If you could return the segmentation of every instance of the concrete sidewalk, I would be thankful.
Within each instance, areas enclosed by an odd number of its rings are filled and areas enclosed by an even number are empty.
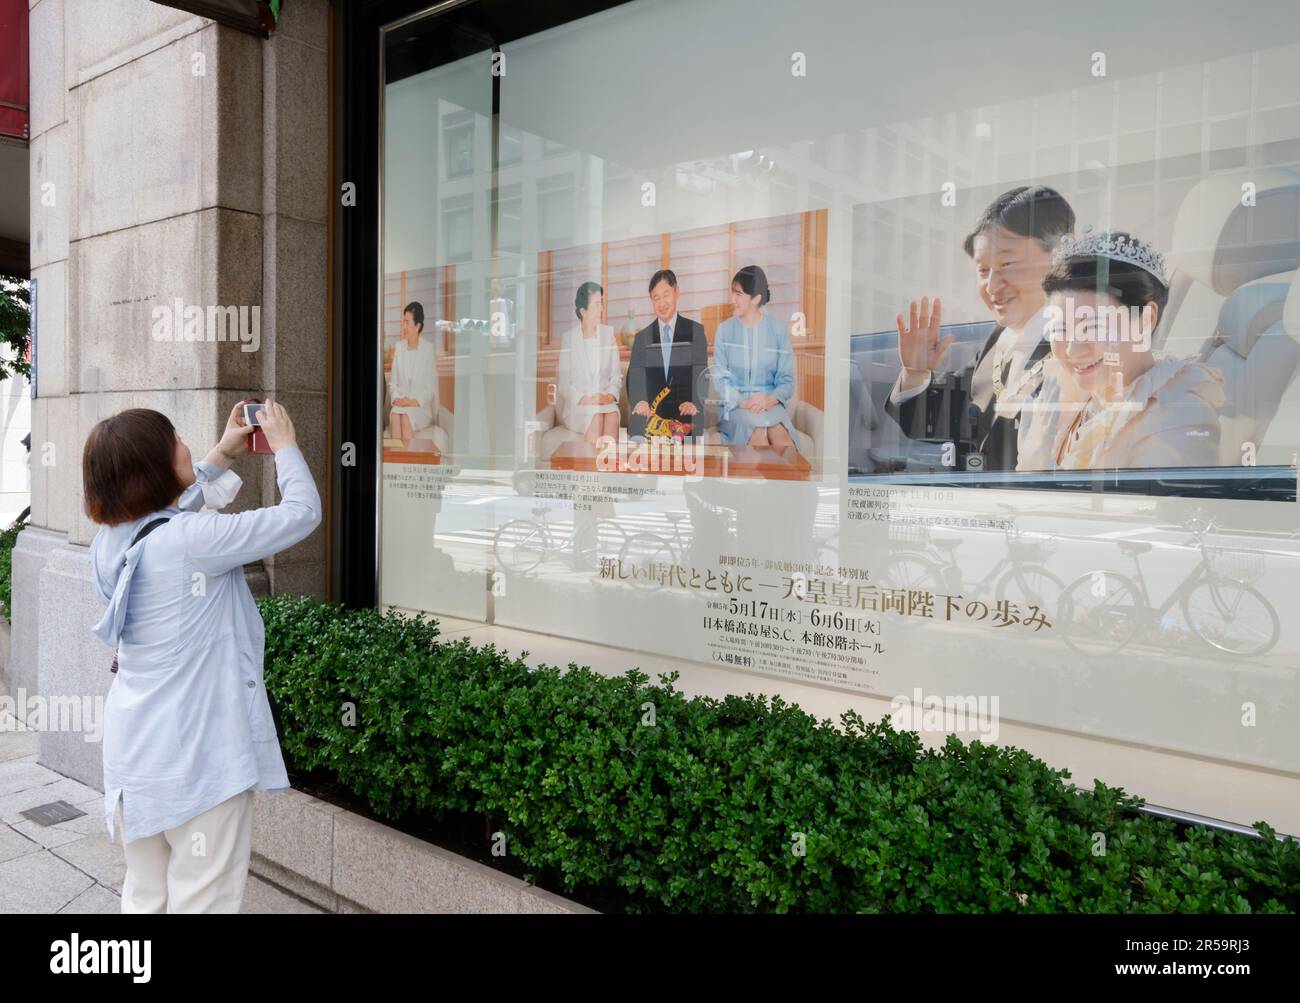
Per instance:
[[[37,764],[38,734],[15,730],[15,721],[0,714],[0,913],[120,913],[120,894],[125,870],[122,846],[109,842],[104,821],[102,792]],[[250,874],[247,881],[242,913],[321,913],[320,909]],[[23,817],[21,811],[56,801],[66,801],[86,813],[81,817],[47,827]]]

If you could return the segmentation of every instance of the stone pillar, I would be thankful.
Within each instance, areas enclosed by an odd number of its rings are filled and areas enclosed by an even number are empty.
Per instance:
[[[330,340],[328,305],[329,121],[328,40],[329,0],[295,0],[282,6],[282,22],[270,41],[263,43],[263,185],[262,192],[264,385],[291,411],[300,443],[325,503],[331,458],[328,434],[328,363]],[[267,562],[272,592],[325,596],[327,509],[321,527],[310,539]],[[276,490],[273,476],[261,504],[273,504]]]
[[[127,407],[150,407],[169,415],[197,460],[212,446],[233,403],[247,396],[275,396],[288,406],[323,499],[326,491],[326,325],[327,0],[294,0],[280,29],[269,42],[147,0],[39,0],[32,9],[32,265],[40,287],[37,343],[38,397],[33,406],[31,528],[20,535],[14,553],[14,637],[10,684],[47,697],[96,697],[108,692],[112,652],[88,632],[104,611],[91,579],[88,546],[97,528],[83,513],[81,455],[86,435],[97,420]],[[250,342],[160,340],[156,308],[184,307],[243,307],[260,311],[260,326]],[[248,574],[253,582],[281,591],[324,595],[324,529]],[[102,784],[100,747],[78,733],[42,732],[40,762],[92,785]],[[231,512],[278,501],[272,457],[243,457],[234,465],[245,485]],[[45,180],[54,181],[54,205],[41,202]]]

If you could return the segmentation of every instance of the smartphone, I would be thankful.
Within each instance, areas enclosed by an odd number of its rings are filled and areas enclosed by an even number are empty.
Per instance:
[[[266,455],[273,453],[264,433],[260,427],[262,414],[265,410],[265,404],[255,399],[240,402],[244,405],[244,416],[247,424],[255,426],[255,430],[247,438],[249,453]]]

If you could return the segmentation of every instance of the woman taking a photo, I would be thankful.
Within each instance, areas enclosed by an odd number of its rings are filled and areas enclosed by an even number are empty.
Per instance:
[[[267,402],[260,426],[275,457],[280,504],[231,515],[199,509],[228,504],[242,482],[230,468],[252,430],[236,404],[219,443],[197,464],[167,417],[148,409],[129,409],[97,423],[82,452],[85,512],[100,527],[90,547],[97,589],[109,608],[92,631],[117,651],[115,675],[104,709],[103,749],[106,820],[111,841],[120,826],[126,864],[121,912],[239,912],[248,871],[253,789],[278,790],[289,785],[263,680],[264,627],[242,568],[305,539],[321,521],[320,499],[284,406]]]

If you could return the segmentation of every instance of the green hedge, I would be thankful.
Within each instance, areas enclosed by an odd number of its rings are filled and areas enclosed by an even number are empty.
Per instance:
[[[631,909],[694,912],[1295,912],[1300,902],[1300,844],[1258,824],[1262,839],[1173,824],[1135,811],[1141,800],[1102,784],[1082,792],[1026,751],[950,739],[941,750],[924,750],[916,735],[845,713],[840,729],[774,697],[684,698],[667,675],[657,685],[635,670],[614,679],[577,666],[533,669],[493,647],[441,641],[435,621],[333,607],[300,597],[259,600],[267,630],[265,678],[281,720],[283,750],[298,770],[327,769],[385,819],[420,813],[470,812],[488,815],[528,874],[570,893],[617,894]],[[355,725],[344,720],[346,704],[355,704]]]
[[[0,532],[0,615],[6,620],[12,621],[12,594],[11,590],[12,552],[17,536],[26,525],[26,521],[21,521]]]

